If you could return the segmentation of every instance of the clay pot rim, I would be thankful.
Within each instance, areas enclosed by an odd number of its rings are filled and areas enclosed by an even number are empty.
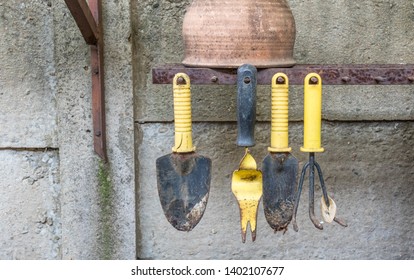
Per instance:
[[[250,64],[258,68],[288,68],[293,67],[296,63],[296,61],[292,59],[288,59],[282,62],[280,61],[274,61],[262,62],[264,61],[256,62],[247,60],[238,62],[231,62],[225,63],[227,62],[214,63],[214,61],[204,62],[196,63],[198,62],[191,62],[191,58],[187,58],[182,61],[182,63],[184,66],[200,68],[228,68],[230,69],[237,68],[244,64]]]

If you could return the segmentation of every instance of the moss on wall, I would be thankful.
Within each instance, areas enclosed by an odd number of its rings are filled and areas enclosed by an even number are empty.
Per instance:
[[[109,171],[109,165],[100,160],[98,172],[99,192],[100,218],[100,230],[101,234],[99,235],[98,244],[98,252],[100,259],[104,259],[108,260],[113,258],[114,251],[114,247],[113,234],[114,233],[113,226],[112,218],[113,204],[113,189],[110,178]]]

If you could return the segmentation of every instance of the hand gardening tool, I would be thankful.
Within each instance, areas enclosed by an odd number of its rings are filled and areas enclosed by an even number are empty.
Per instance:
[[[183,73],[177,73],[174,78],[173,83],[175,130],[175,145],[172,149],[172,153],[156,159],[157,177],[157,183],[160,200],[165,216],[172,226],[181,231],[191,231],[200,221],[204,213],[207,204],[209,193],[211,177],[211,159],[197,154],[192,143],[191,97],[189,77]]]
[[[310,73],[305,77],[304,94],[304,145],[300,148],[302,152],[309,152],[309,161],[303,166],[296,196],[293,217],[293,226],[295,231],[298,231],[298,227],[296,221],[296,215],[298,207],[304,179],[306,171],[309,167],[309,215],[311,220],[315,227],[321,230],[323,229],[322,224],[316,219],[314,211],[314,189],[315,167],[317,171],[323,194],[321,207],[323,212],[322,215],[326,222],[330,223],[330,222],[334,221],[345,227],[347,226],[346,222],[336,216],[336,206],[333,200],[328,196],[321,169],[319,165],[315,160],[315,153],[324,151],[324,149],[321,145],[321,118],[322,96],[322,81],[320,76],[315,73]]]
[[[238,89],[237,100],[237,118],[238,124],[237,145],[245,148],[245,155],[241,161],[238,169],[233,172],[231,188],[234,195],[237,199],[240,211],[240,220],[241,226],[242,242],[245,243],[248,224],[250,224],[250,228],[253,242],[256,238],[256,228],[257,212],[262,193],[262,175],[261,171],[257,169],[257,165],[248,148],[255,145],[254,138],[254,130],[256,115],[256,79],[257,71],[255,67],[246,63],[238,68],[237,77],[237,85]]]
[[[291,149],[288,144],[288,90],[289,86],[288,77],[282,73],[277,73],[272,77],[271,116],[271,145],[268,149],[269,153],[264,159],[262,164],[263,180],[263,202],[264,212],[267,222],[275,232],[280,231],[286,231],[289,224],[292,219],[294,206],[294,194],[296,186],[296,180],[298,168],[298,160],[290,153]]]

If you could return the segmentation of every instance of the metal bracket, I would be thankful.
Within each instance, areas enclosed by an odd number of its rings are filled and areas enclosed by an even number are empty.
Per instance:
[[[89,0],[88,3],[84,0],[65,0],[66,4],[75,20],[87,44],[91,46],[91,61],[92,83],[92,110],[93,120],[94,148],[95,152],[105,161],[107,161],[106,142],[105,104],[104,83],[104,60],[103,51],[104,43],[103,38],[102,15],[102,9],[101,0]]]
[[[318,73],[322,77],[324,85],[405,85],[414,84],[414,64],[330,64],[313,65],[299,64],[292,67],[286,68],[270,68],[258,69],[257,80],[257,85],[269,85],[274,74],[282,72],[289,76],[289,83],[292,85],[303,85],[304,78],[310,72]],[[218,69],[204,68],[186,67],[180,64],[175,65],[163,65],[152,69],[152,78],[153,84],[170,84],[174,75],[178,72],[184,72],[189,76],[193,85],[235,85],[237,82],[237,69]]]

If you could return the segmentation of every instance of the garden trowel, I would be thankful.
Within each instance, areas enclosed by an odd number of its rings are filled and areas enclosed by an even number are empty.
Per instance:
[[[282,73],[278,73],[273,76],[272,81],[271,112],[271,145],[268,149],[269,153],[264,159],[262,164],[263,180],[263,204],[265,217],[269,225],[275,232],[280,231],[286,231],[289,224],[292,219],[294,206],[294,194],[296,186],[296,180],[298,168],[298,160],[290,153],[291,149],[288,144],[288,90],[289,86],[288,77]]]
[[[180,231],[191,231],[200,221],[204,213],[208,201],[211,177],[211,159],[197,154],[192,143],[191,97],[190,86],[190,78],[185,73],[179,73],[175,75],[173,82],[174,108],[175,145],[172,149],[172,153],[159,158],[156,161],[158,191],[161,204],[165,215],[170,224]]]

